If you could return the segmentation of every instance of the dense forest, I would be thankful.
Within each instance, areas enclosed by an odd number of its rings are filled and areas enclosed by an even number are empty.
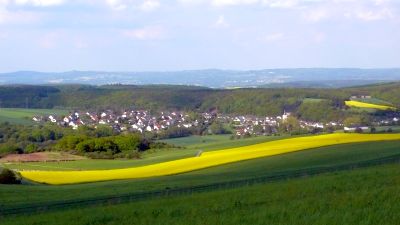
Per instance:
[[[192,86],[181,86],[157,85],[145,86],[119,85],[91,86],[81,85],[47,86],[0,86],[0,107],[47,108],[85,109],[98,110],[111,108],[116,109],[124,109],[131,108],[152,110],[156,111],[167,110],[204,111],[217,109],[220,113],[235,114],[269,115],[273,116],[280,115],[285,110],[297,113],[301,117],[307,118],[311,116],[315,119],[334,118],[340,116],[341,110],[344,106],[344,101],[353,95],[369,95],[392,103],[400,107],[400,83],[383,84],[349,88],[335,89],[279,88],[264,89],[260,88],[238,89],[231,90],[223,89],[214,89]],[[324,112],[317,115],[310,113],[324,108]],[[320,99],[324,101],[302,101],[305,99]]]

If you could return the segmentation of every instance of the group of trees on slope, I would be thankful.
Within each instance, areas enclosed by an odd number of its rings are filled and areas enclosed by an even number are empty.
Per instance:
[[[83,126],[76,130],[71,129],[49,124],[44,125],[16,125],[3,122],[0,126],[0,157],[4,156],[11,153],[31,153],[41,151],[52,150],[67,151],[75,154],[84,155],[93,158],[136,158],[140,156],[140,152],[153,149],[176,147],[160,142],[154,142],[153,139],[137,133],[116,133],[111,127],[105,126],[99,126],[97,129]]]
[[[165,110],[180,110],[198,112],[204,112],[215,109],[220,113],[236,115],[279,116],[285,111],[293,112],[298,118],[313,121],[337,121],[358,113],[345,110],[344,101],[353,95],[369,95],[392,103],[396,106],[400,106],[400,83],[385,84],[339,89],[281,88],[264,89],[260,88],[225,90],[186,86],[143,86],[121,85],[94,86],[80,85],[48,86],[0,86],[0,107],[58,108],[96,110],[111,109],[120,110],[133,108],[150,110],[154,112]],[[320,99],[320,101],[304,101],[304,99]]]

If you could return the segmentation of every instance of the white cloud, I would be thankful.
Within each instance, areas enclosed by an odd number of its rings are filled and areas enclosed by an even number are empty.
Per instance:
[[[160,7],[160,5],[161,5],[159,1],[153,0],[147,0],[145,1],[141,4],[139,8],[143,11],[147,11],[146,12],[152,11]]]
[[[14,0],[14,3],[17,5],[31,5],[41,7],[53,6],[60,5],[64,3],[64,0]]]
[[[310,10],[303,14],[303,16],[307,21],[314,22],[320,22],[320,21],[329,17],[329,13],[327,9],[323,8],[317,8],[319,9],[314,9]]]
[[[285,37],[285,34],[280,32],[276,32],[278,33],[274,33],[268,34],[260,38],[261,41],[269,42],[273,42],[281,40]]]
[[[106,4],[110,6],[113,10],[123,10],[127,8],[128,6],[124,3],[122,2],[124,1],[116,0],[106,0]]]
[[[206,0],[177,0],[178,3],[189,5],[196,5],[201,4],[207,2]]]
[[[309,1],[295,0],[263,0],[262,3],[263,5],[274,8],[291,8],[296,6],[303,2],[307,2]]]
[[[161,27],[156,26],[154,27],[147,27],[136,29],[128,30],[124,30],[122,33],[124,36],[138,40],[156,40],[163,39],[165,36],[165,32],[163,28]]]
[[[114,10],[119,11],[129,9],[137,9],[142,11],[147,12],[153,11],[161,6],[161,4],[159,0],[105,0],[105,3]]]
[[[355,14],[357,18],[366,21],[373,21],[385,19],[389,19],[394,17],[394,15],[390,9],[384,8],[385,9],[377,10],[365,10],[356,12]]]
[[[220,15],[214,25],[214,27],[219,28],[226,28],[230,26],[230,24],[228,23],[223,15]]]
[[[0,24],[32,24],[37,22],[41,19],[41,15],[32,12],[26,11],[8,11],[5,9],[0,7]]]
[[[257,3],[259,3],[259,0],[212,0],[212,5],[217,6],[225,6],[242,5],[247,5]]]
[[[315,3],[324,2],[324,0],[178,0],[178,2],[186,4],[195,4],[206,3],[211,4],[211,5],[220,7],[227,6],[231,6],[252,5],[258,5],[266,7],[277,8],[289,8]],[[333,0],[336,1],[338,0]],[[380,0],[375,0],[378,1]]]

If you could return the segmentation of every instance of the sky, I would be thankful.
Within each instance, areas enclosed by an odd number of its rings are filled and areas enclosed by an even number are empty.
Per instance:
[[[280,68],[347,67],[373,68],[400,67],[400,0],[68,0],[0,0],[0,72],[31,70],[47,72],[56,72],[76,70],[117,71],[162,71],[216,68],[238,70]]]

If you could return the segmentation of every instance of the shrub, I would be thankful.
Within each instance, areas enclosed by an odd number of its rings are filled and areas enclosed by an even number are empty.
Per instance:
[[[4,144],[0,144],[0,157],[3,156],[10,154],[17,153],[22,153],[22,151],[20,147],[15,144],[11,143],[6,143]]]
[[[363,132],[362,128],[358,127],[355,129],[355,133],[363,133]]]
[[[0,184],[20,184],[21,182],[21,180],[18,175],[17,175],[11,170],[4,168],[5,169],[0,169]]]
[[[28,144],[25,148],[24,153],[32,153],[38,151],[38,146],[36,144],[32,143],[30,144]]]

